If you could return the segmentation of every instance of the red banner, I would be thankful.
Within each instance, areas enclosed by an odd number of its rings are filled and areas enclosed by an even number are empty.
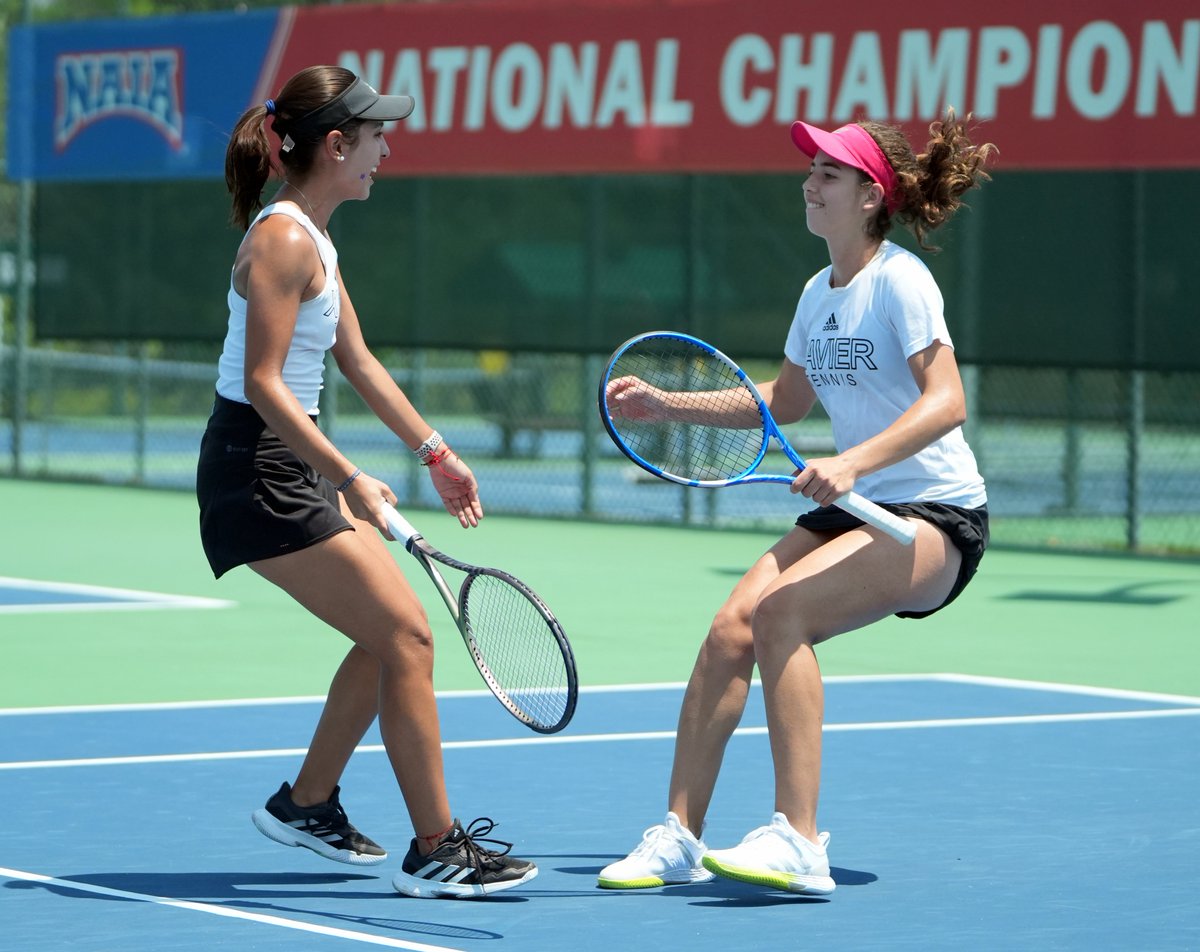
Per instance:
[[[830,128],[861,118],[900,123],[922,147],[930,124],[948,104],[980,121],[974,137],[998,145],[1002,169],[1199,167],[1200,9],[1187,16],[1179,0],[1096,0],[1088,4],[1062,0],[997,9],[932,0],[916,7],[866,0],[847,6],[778,0],[611,0],[567,3],[550,0],[492,0],[484,2],[313,7],[285,12],[275,54],[265,65],[259,92],[270,96],[294,71],[316,62],[338,63],[360,74],[382,92],[414,95],[418,109],[390,134],[394,157],[380,169],[385,175],[793,170],[804,161],[789,142],[788,127],[797,118]]]

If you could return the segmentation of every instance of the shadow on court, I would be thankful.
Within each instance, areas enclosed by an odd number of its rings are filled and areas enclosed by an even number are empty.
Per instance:
[[[1168,585],[1179,585],[1175,580],[1165,580],[1160,582],[1145,582],[1120,586],[1097,592],[1043,591],[1032,591],[1014,592],[1003,596],[1006,600],[1119,605],[1124,606],[1156,606],[1169,604],[1184,599],[1187,595],[1143,594],[1144,590],[1155,586]]]

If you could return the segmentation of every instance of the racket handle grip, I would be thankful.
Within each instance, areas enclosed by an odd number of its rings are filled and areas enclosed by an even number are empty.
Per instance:
[[[407,546],[412,539],[419,536],[418,532],[391,504],[384,502],[383,507],[383,513],[391,533],[395,540],[403,543]]]
[[[836,506],[884,532],[901,543],[908,545],[913,543],[916,533],[916,525],[894,514],[854,492],[850,492],[835,501]]]

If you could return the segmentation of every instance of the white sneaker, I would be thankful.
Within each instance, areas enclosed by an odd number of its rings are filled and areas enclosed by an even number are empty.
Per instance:
[[[825,895],[834,891],[826,849],[830,838],[828,833],[820,833],[818,845],[813,843],[795,831],[782,813],[775,812],[769,825],[752,830],[739,845],[730,849],[709,851],[702,857],[705,868],[727,878],[802,894]]]
[[[664,824],[651,827],[644,832],[642,841],[626,858],[604,868],[599,874],[598,885],[603,888],[618,889],[648,888],[674,884],[702,883],[712,880],[715,876],[700,864],[706,849],[705,845],[683,826],[675,814],[669,811]]]

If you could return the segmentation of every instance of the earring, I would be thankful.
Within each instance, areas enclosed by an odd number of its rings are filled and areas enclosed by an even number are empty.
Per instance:
[[[337,161],[341,162],[344,161],[345,157],[344,155],[340,154],[337,157]]]

